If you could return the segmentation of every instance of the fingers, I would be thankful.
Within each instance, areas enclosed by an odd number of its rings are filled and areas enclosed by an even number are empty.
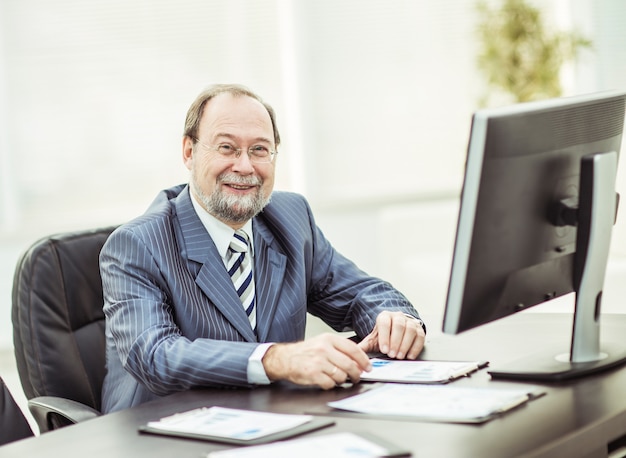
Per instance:
[[[328,384],[320,384],[321,387],[325,389],[329,389],[348,382],[352,383],[356,383],[360,380],[361,370],[355,372],[351,371],[346,371],[341,369],[337,366],[333,366],[333,368],[328,375],[329,380]],[[351,376],[351,372],[353,372]]]
[[[333,366],[333,368],[328,375],[330,380],[328,385],[322,386],[322,387],[326,388],[331,388],[335,386],[340,385],[346,382],[349,378],[349,374],[336,366]]]
[[[269,348],[262,360],[268,378],[273,381],[280,380],[286,380],[303,385],[316,385],[327,390],[350,379],[353,383],[359,381],[362,371],[369,370],[371,366],[367,355],[353,342],[340,336],[332,334],[324,334],[305,341],[291,344],[276,344]]]
[[[425,333],[420,323],[415,319],[416,323],[412,324],[407,328],[406,327],[396,358],[401,359],[405,358],[410,359],[416,359],[423,349],[425,342]]]
[[[346,382],[348,379],[354,383],[358,382],[362,372],[371,370],[371,364],[366,353],[359,348],[355,343],[347,339],[341,338],[335,344],[338,351],[329,356],[329,360],[338,370],[331,370],[331,377],[335,382],[340,384]]]
[[[323,334],[302,342],[287,344],[275,344],[268,349],[262,360],[268,378],[273,381],[284,380],[303,385],[316,385],[324,389],[330,389],[349,380],[354,383],[359,381],[362,372],[371,370],[371,364],[366,352],[379,351],[393,358],[401,359],[406,358],[415,359],[424,348],[425,334],[420,321],[402,313],[384,311],[377,318],[374,330],[357,345],[350,340],[335,334]]]
[[[401,359],[407,358],[412,359],[417,358],[424,346],[425,338],[425,334],[420,321],[404,314],[400,312],[392,312],[384,311],[377,318],[374,332],[367,337],[373,338],[377,338],[378,350],[392,358]],[[376,348],[375,342],[366,342],[371,348]]]
[[[389,312],[381,312],[378,316],[376,320],[375,328],[378,338],[378,345],[379,351],[385,354],[389,355],[391,348],[391,341],[392,319],[393,315]]]

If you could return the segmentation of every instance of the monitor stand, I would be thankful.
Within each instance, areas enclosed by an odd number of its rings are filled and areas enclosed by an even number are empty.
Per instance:
[[[544,352],[538,355],[533,355],[489,370],[490,375],[496,379],[530,380],[535,381],[557,381],[575,378],[601,371],[626,363],[626,344],[623,339],[617,339],[613,342],[606,341],[600,344],[600,315],[603,287],[609,253],[612,227],[615,221],[618,198],[615,192],[615,186],[617,166],[617,152],[608,152],[586,156],[581,160],[580,195],[577,212],[577,241],[574,271],[574,286],[576,298],[571,346],[570,353],[553,354]]]

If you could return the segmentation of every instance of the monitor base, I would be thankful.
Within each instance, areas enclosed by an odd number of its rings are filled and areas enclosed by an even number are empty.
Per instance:
[[[626,345],[622,343],[603,344],[599,358],[593,361],[581,363],[572,363],[569,359],[569,353],[555,355],[543,353],[522,358],[503,365],[497,365],[487,371],[493,379],[516,380],[542,382],[557,382],[581,377],[604,371],[626,363]]]

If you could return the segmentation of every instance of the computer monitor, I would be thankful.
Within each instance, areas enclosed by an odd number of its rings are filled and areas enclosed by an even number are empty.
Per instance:
[[[612,228],[616,217],[618,198],[615,188],[616,172],[624,125],[626,93],[612,91],[517,104],[507,107],[479,110],[473,115],[443,327],[444,333],[455,334],[527,309],[533,306],[573,292],[576,298],[571,342],[558,354],[531,355],[523,361],[512,361],[510,367],[490,368],[491,377],[500,378],[547,381],[568,379],[615,366],[626,361],[626,339],[611,348],[600,344],[600,307]]]

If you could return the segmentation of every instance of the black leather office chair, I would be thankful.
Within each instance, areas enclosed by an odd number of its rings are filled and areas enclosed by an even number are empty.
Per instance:
[[[12,296],[12,315],[15,355],[21,383],[31,411],[42,433],[100,415],[102,382],[105,374],[105,344],[102,287],[99,269],[99,252],[114,227],[61,234],[41,239],[23,254],[16,268]]]
[[[4,381],[0,376],[0,446],[17,440],[33,436],[33,432],[22,411],[15,401],[7,386],[5,385]]]

